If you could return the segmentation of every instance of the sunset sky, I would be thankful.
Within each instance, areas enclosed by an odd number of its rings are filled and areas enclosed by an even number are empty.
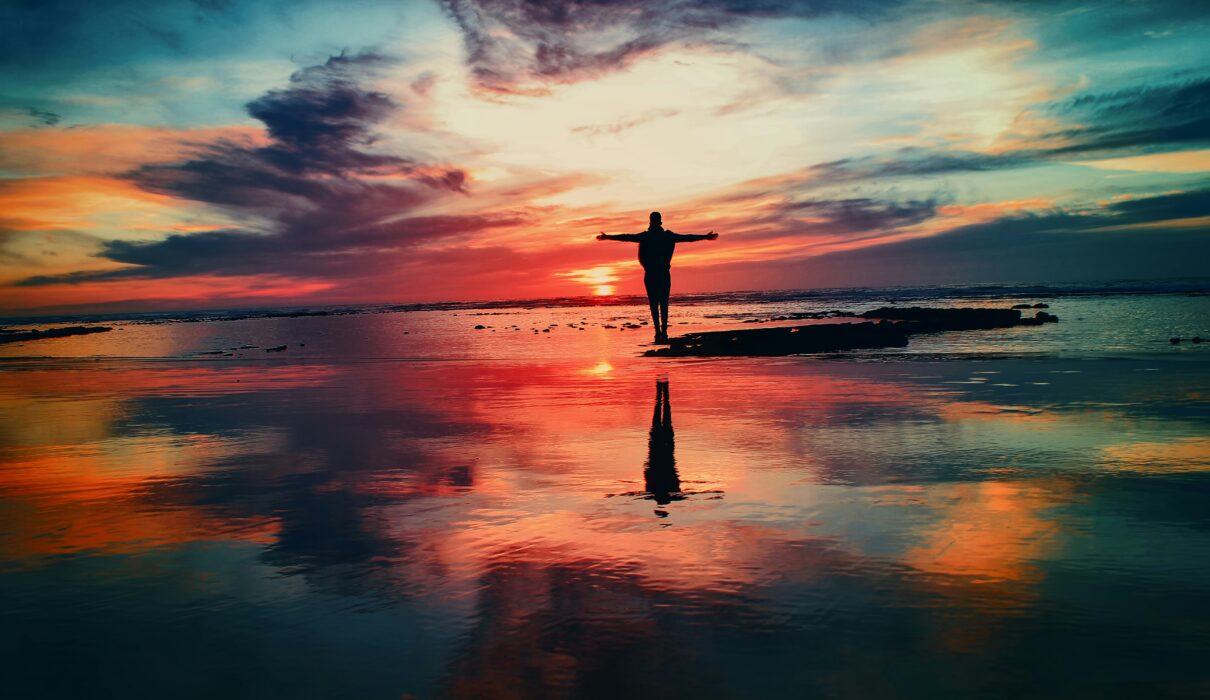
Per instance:
[[[1210,276],[1210,2],[939,2],[904,0],[707,0],[698,2],[486,0],[324,2],[317,0],[48,0],[0,5],[0,314],[264,305],[520,298],[641,292],[633,244],[595,241],[595,233],[641,231],[653,209],[678,233],[720,232],[720,240],[680,246],[674,267],[674,292],[916,284],[1095,281]]]

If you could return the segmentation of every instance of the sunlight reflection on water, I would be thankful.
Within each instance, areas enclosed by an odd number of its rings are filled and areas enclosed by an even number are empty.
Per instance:
[[[0,371],[0,592],[13,680],[38,695],[111,694],[133,697],[293,694],[327,697],[666,696],[672,678],[678,694],[723,697],[1022,695],[1099,696],[1124,684],[1175,692],[1197,689],[1208,641],[1207,430],[1210,369],[1197,362],[1028,360],[865,363],[803,360],[654,363],[586,350],[566,362],[25,362]]]

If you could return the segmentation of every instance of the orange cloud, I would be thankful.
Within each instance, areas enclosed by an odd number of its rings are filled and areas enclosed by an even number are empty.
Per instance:
[[[962,205],[943,205],[938,207],[938,213],[946,217],[957,220],[957,225],[965,225],[989,221],[1008,216],[1020,214],[1026,211],[1044,209],[1054,206],[1056,199],[1051,197],[1038,197],[1033,198]],[[943,223],[946,228],[952,227],[956,221],[948,220]]]
[[[178,308],[181,302],[211,302],[251,300],[265,300],[302,302],[335,286],[332,282],[292,278],[270,274],[258,275],[230,276],[213,275],[180,277],[165,279],[141,279],[137,278],[25,287],[0,287],[0,308],[21,309],[45,309],[66,308],[82,304],[120,304],[129,308]]]
[[[0,169],[31,175],[90,176],[121,173],[144,165],[179,160],[202,145],[220,140],[236,141],[257,144],[266,142],[263,130],[255,127],[237,126],[191,129],[180,129],[109,124],[59,129],[17,129],[0,132]]]
[[[121,179],[98,176],[57,176],[6,180],[0,187],[0,208],[10,229],[25,230],[89,230],[97,227],[105,215],[124,214],[128,218],[136,218],[179,203],[169,197],[149,192]]]

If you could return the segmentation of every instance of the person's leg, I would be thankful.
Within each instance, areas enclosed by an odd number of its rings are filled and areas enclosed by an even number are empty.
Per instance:
[[[664,339],[668,338],[668,318],[669,310],[670,288],[671,283],[670,274],[661,279],[660,299],[659,303],[661,320],[660,325],[660,331]]]
[[[643,277],[646,289],[655,332],[655,339],[658,343],[661,337],[659,301],[659,286],[656,279],[651,274],[647,274]]]

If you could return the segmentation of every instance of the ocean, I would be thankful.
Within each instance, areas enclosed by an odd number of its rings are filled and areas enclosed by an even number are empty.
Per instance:
[[[636,297],[581,297],[541,300],[253,309],[43,317],[10,320],[7,329],[50,328],[83,324],[108,326],[111,333],[0,344],[0,358],[210,358],[267,359],[266,349],[286,345],[280,360],[426,359],[430,360],[539,361],[630,356],[649,336],[650,315],[644,298]],[[1063,322],[1053,326],[918,337],[906,348],[888,352],[895,355],[1021,355],[1077,357],[1148,356],[1172,357],[1198,350],[1191,343],[1170,347],[1170,337],[1210,337],[1207,317],[1210,282],[1050,286],[1027,285],[971,287],[816,290],[681,295],[674,298],[671,334],[749,327],[753,324],[796,325],[813,321],[777,320],[788,315],[835,311],[858,313],[885,305],[1006,308],[1019,304],[1043,304]],[[888,355],[886,349],[851,356]]]
[[[980,697],[1206,697],[1210,686],[1210,382],[1210,329],[1210,294],[1196,283],[1163,286],[946,288],[674,296],[671,333],[812,322],[779,317],[895,305],[1006,307],[1045,304],[1059,324],[912,337],[909,347],[799,357],[682,359],[643,357],[652,339],[641,299],[590,299],[59,317],[10,321],[8,329],[103,323],[110,332],[0,345],[0,652],[11,697],[617,698]]]

